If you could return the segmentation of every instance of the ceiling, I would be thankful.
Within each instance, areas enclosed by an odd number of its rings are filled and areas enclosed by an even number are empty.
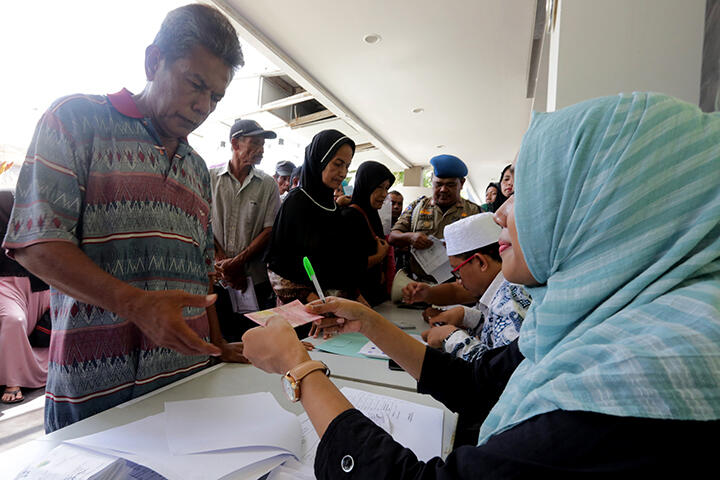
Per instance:
[[[369,142],[378,147],[361,154],[366,159],[372,158],[399,166],[427,165],[432,156],[442,153],[456,154],[466,162],[470,170],[469,179],[477,191],[483,192],[487,181],[497,180],[502,167],[513,160],[529,120],[533,100],[526,97],[536,6],[536,0],[458,0],[443,2],[433,0],[297,1],[218,0],[214,2],[239,23],[241,36],[338,117],[306,128],[309,136],[324,128],[338,128],[359,142]],[[372,45],[363,41],[367,34],[379,35],[382,39]]]

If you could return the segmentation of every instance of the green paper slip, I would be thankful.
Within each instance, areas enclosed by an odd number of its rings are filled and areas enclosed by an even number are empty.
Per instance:
[[[335,336],[316,346],[316,348],[321,351],[342,355],[366,359],[371,358],[359,353],[360,349],[369,341],[366,337],[360,333],[353,332],[355,333],[346,333]]]

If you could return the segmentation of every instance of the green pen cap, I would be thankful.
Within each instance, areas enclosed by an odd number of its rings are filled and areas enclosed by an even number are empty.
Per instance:
[[[303,258],[303,264],[306,271],[310,279],[312,279],[315,275],[314,270],[307,256],[306,256],[304,257]]]

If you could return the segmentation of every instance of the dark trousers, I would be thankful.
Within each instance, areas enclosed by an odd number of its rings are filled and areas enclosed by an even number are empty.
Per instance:
[[[221,332],[224,339],[228,342],[235,342],[240,341],[243,334],[249,329],[259,325],[242,314],[233,312],[232,305],[228,291],[223,286],[215,285],[214,291],[218,296],[215,305]],[[269,281],[254,285],[259,308],[261,310],[272,308],[276,306],[275,295]]]

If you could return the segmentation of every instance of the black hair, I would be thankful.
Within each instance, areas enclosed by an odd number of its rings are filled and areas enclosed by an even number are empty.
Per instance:
[[[499,252],[499,244],[500,243],[496,242],[485,246],[471,251],[452,255],[465,260],[476,254],[481,254],[487,256],[496,261],[500,263],[502,262]]]
[[[498,192],[495,200],[491,206],[491,212],[496,212],[508,198],[503,194],[501,186],[502,179],[504,175],[507,170],[512,168],[512,164],[509,164],[502,170],[499,181],[497,183],[497,187]]]
[[[499,183],[494,182],[490,182],[486,188],[486,193],[489,188],[495,188],[499,193],[500,189]]]
[[[243,53],[235,30],[226,16],[217,9],[208,5],[196,4],[189,4],[170,11],[165,18],[153,42],[160,50],[169,64],[187,55],[196,46],[202,46],[218,57],[233,70],[244,65]]]
[[[504,175],[507,170],[512,169],[512,164],[508,164],[502,171],[498,183],[499,185],[502,181],[502,179]]]

